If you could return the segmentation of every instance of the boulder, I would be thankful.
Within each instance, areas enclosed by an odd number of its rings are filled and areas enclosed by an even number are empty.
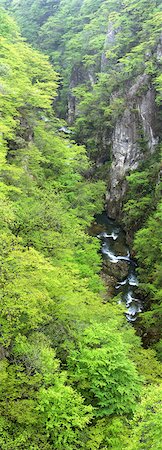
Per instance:
[[[119,282],[126,278],[128,274],[128,263],[125,261],[120,261],[116,263],[113,263],[108,260],[105,260],[103,264],[105,274],[109,276],[114,278],[115,283],[119,281]]]

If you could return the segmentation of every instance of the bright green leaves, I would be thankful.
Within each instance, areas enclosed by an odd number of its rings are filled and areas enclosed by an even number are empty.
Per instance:
[[[17,40],[17,39],[19,35],[17,26],[13,19],[6,14],[4,10],[0,9],[0,35],[4,37],[5,39],[7,36],[7,39],[13,41]]]
[[[153,389],[150,387],[144,391],[144,394],[141,403],[138,407],[134,419],[133,426],[133,430],[131,434],[129,443],[127,448],[130,450],[147,450],[151,448],[158,450],[161,450],[161,444],[162,422],[162,388],[161,384],[154,387]]]
[[[153,268],[154,264],[156,264],[160,258],[160,251],[159,246],[161,227],[161,202],[158,206],[157,210],[152,217],[150,217],[146,225],[146,227],[138,231],[136,235],[135,242],[135,247],[141,266],[145,266],[146,270],[150,270],[151,266]],[[152,279],[152,274],[150,274],[150,275]]]
[[[0,94],[1,126],[1,131],[3,132],[3,136],[9,138],[13,137],[13,130],[18,126],[21,115],[20,110],[25,108],[26,112],[33,117],[33,107],[35,110],[35,114],[38,107],[40,110],[44,109],[49,110],[51,107],[51,103],[56,94],[56,74],[48,62],[47,58],[42,56],[37,52],[33,50],[22,41],[18,34],[15,37],[14,42],[9,42],[12,37],[12,21],[6,18],[5,14],[1,9],[1,13],[4,23],[8,20],[8,34],[6,39],[6,32],[2,28],[0,58],[1,58],[0,81],[1,85]]]
[[[88,440],[85,447],[86,449],[93,450],[104,449],[123,450],[127,447],[129,440],[129,429],[127,426],[127,421],[122,419],[121,417],[117,417],[111,418],[110,417],[107,419],[102,419],[98,420],[95,426],[91,426],[88,435]]]
[[[75,113],[71,121],[75,120],[74,136],[77,141],[86,145],[92,160],[108,162],[111,160],[109,145],[114,123],[122,112],[124,105],[119,102],[122,97],[127,97],[128,83],[134,82],[134,77],[144,72],[154,78],[158,93],[157,98],[158,104],[160,100],[160,63],[157,51],[161,32],[161,7],[159,2],[148,0],[114,1],[99,0],[94,2],[88,1],[73,1],[70,5],[68,0],[52,2],[45,1],[42,5],[41,1],[33,1],[19,2],[12,1],[11,4],[15,15],[21,25],[24,34],[28,40],[49,54],[54,65],[61,74],[62,79],[59,100],[56,106],[59,111],[59,116],[67,117],[67,108],[68,100],[73,96]],[[107,79],[106,87],[104,81],[103,74]],[[106,176],[103,168],[103,178]],[[112,101],[114,94],[116,101]]]
[[[0,195],[0,229],[5,228],[12,224],[14,220],[15,215],[14,217],[13,207],[12,203],[9,201],[3,191],[3,185],[4,184],[0,183],[0,188],[2,189],[2,193]]]
[[[1,254],[3,259],[1,265],[1,319],[1,341],[4,345],[8,345],[13,338],[19,333],[27,333],[31,330],[37,329],[42,323],[45,323],[50,320],[50,314],[54,307],[54,303],[51,298],[48,291],[49,287],[49,283],[47,271],[53,270],[52,269],[42,256],[37,253],[34,249],[30,249],[24,250],[15,245],[13,239],[7,239],[3,234],[3,243],[1,246]],[[6,246],[9,245],[14,249],[10,250],[3,246],[6,239]],[[8,256],[4,255],[8,250]]]
[[[135,171],[126,178],[129,186],[129,190],[127,196],[128,200],[125,204],[123,209],[124,213],[124,222],[126,226],[135,231],[144,223],[151,212],[155,208],[159,198],[159,185],[158,181],[160,166],[160,162],[158,162],[159,156],[157,151],[154,157],[153,157],[148,161],[142,164],[144,170],[139,171]]]
[[[127,344],[123,343],[120,335],[117,331],[112,333],[112,330],[108,328],[108,325],[100,325],[96,323],[92,326],[85,330],[84,334],[80,338],[79,348],[70,354],[69,361],[69,368],[71,372],[71,378],[77,386],[81,392],[87,393],[86,396],[96,409],[96,415],[102,417],[114,414],[130,414],[134,410],[140,386],[139,379],[134,365],[127,356],[129,348]]]
[[[160,105],[162,101],[162,75],[160,75],[156,78],[155,82],[157,93],[157,103]]]
[[[40,411],[40,419],[45,426],[46,432],[49,437],[49,441],[59,450],[65,449],[69,450],[77,449],[79,444],[79,448],[82,448],[82,437],[81,432],[90,421],[92,417],[93,407],[85,405],[81,396],[69,386],[64,384],[67,376],[63,375],[57,380],[56,385],[46,389],[42,388],[39,393],[38,402],[38,411]]]
[[[20,335],[17,336],[13,350],[13,359],[12,364],[8,365],[6,360],[1,361],[1,395],[0,410],[7,419],[2,419],[0,424],[1,430],[1,434],[0,441],[2,449],[7,450],[12,444],[12,449],[29,449],[29,439],[31,449],[48,449],[52,448],[73,450],[82,444],[81,439],[81,432],[91,420],[92,416],[93,408],[85,405],[83,400],[79,394],[67,385],[67,378],[66,373],[60,373],[58,360],[55,357],[55,352],[50,348],[50,344],[45,336],[40,333],[34,333],[27,339]]]
[[[137,2],[133,0],[130,2],[124,1],[120,13],[116,5],[116,12],[113,12],[109,17],[110,26],[113,28],[115,36],[114,37],[114,42],[110,43],[110,48],[107,54],[107,57],[110,65],[112,65],[115,56],[116,62],[120,62],[124,65],[122,68],[122,74],[127,78],[137,75],[147,67],[147,52],[155,49],[154,46],[158,44],[158,40],[160,36],[160,20],[161,12],[160,12],[156,2],[141,0]],[[156,71],[156,64],[155,69]]]
[[[147,328],[150,334],[150,340],[156,341],[160,338],[161,334],[161,315],[162,311],[161,298],[161,263],[162,265],[161,244],[159,247],[161,240],[162,214],[161,203],[159,203],[156,211],[148,220],[143,228],[142,228],[136,233],[135,238],[134,246],[140,266],[139,273],[143,288],[148,297],[149,307],[151,302],[151,306],[150,311],[145,312],[143,316],[143,320],[144,324]]]
[[[34,373],[38,372],[41,376],[41,379],[44,385],[48,385],[54,382],[54,381],[57,376],[59,369],[59,362],[55,356],[55,351],[51,347],[51,343],[46,336],[39,332],[32,332],[28,338],[19,334],[17,336],[14,343],[13,350],[15,358],[22,362],[23,362],[28,374]]]
[[[143,314],[141,320],[145,330],[148,334],[149,342],[156,342],[160,339],[161,333],[161,265],[162,261],[161,256],[161,248],[160,244],[161,240],[161,220],[160,183],[160,161],[160,156],[157,151],[155,155],[151,160],[144,163],[143,170],[135,172],[128,176],[127,180],[129,184],[129,195],[128,200],[124,207],[124,223],[131,232],[136,232],[134,242],[134,249],[139,265],[138,271],[139,275],[141,292],[144,296],[146,310]]]
[[[84,147],[64,137],[71,132],[65,127],[65,134],[59,120],[54,118],[52,106],[56,93],[57,77],[46,57],[33,50],[19,38],[16,26],[2,11],[1,32],[0,98],[1,106],[1,176],[0,215],[1,239],[0,248],[1,300],[0,356],[1,362],[0,384],[1,396],[0,447],[4,450],[39,450],[116,449],[129,448],[129,436],[137,431],[137,449],[141,444],[141,438],[145,436],[146,447],[154,442],[150,430],[146,439],[145,423],[151,424],[152,419],[147,405],[151,403],[150,397],[142,401],[133,424],[126,425],[136,409],[142,385],[135,364],[145,383],[158,382],[160,369],[153,352],[142,351],[132,329],[127,327],[119,305],[106,303],[102,284],[98,275],[101,265],[98,240],[89,236],[87,231],[93,219],[93,215],[101,211],[105,183],[91,181],[93,170],[89,163]],[[99,165],[103,146],[106,162],[109,156],[107,143],[114,123],[125,107],[123,91],[113,98],[112,93],[122,78],[120,71],[110,65],[108,73],[99,74],[97,83],[94,72],[100,69],[100,60],[107,24],[108,11],[117,11],[114,16],[124,26],[124,30],[118,30],[113,57],[120,56],[122,48],[127,53],[123,62],[125,69],[130,56],[133,52],[133,72],[141,63],[141,54],[144,47],[141,42],[131,50],[132,43],[136,44],[141,23],[138,28],[133,18],[138,17],[145,1],[137,8],[136,2],[124,2],[127,21],[120,12],[121,6],[115,1],[110,2],[100,1],[70,2],[36,1],[20,2],[16,0],[12,4],[19,14],[19,19],[31,40],[36,37],[41,44],[63,68],[64,76],[63,101],[74,62],[84,66],[82,83],[73,92],[79,103],[76,135],[87,141],[91,153],[97,148]],[[151,291],[156,301],[151,321],[160,317],[160,263],[156,259],[160,213],[158,212],[136,236],[135,246],[142,270],[148,269],[147,289]],[[129,178],[133,195],[126,205],[126,213],[130,218],[130,222],[140,218],[138,211],[140,205],[143,215],[150,205],[152,197],[151,180],[158,196],[157,177],[158,169],[154,168],[151,177],[148,170],[133,174]],[[152,398],[158,425],[160,417],[156,398]],[[155,444],[158,439],[157,427],[154,422]],[[144,8],[142,14],[144,19],[147,12]],[[137,349],[139,355],[131,355]]]

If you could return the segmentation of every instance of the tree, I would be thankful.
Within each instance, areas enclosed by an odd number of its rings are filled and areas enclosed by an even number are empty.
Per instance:
[[[133,450],[147,450],[151,448],[159,450],[161,449],[162,415],[162,394],[161,385],[158,385],[153,389],[149,387],[144,393],[141,403],[138,407],[134,418],[132,431],[128,445],[128,449]]]
[[[122,342],[121,336],[118,332],[114,333],[108,326],[95,323],[87,329],[79,339],[78,348],[71,353],[69,357],[69,368],[71,375],[71,379],[80,391],[83,392],[87,399],[96,409],[96,416],[102,417],[122,414],[127,415],[131,414],[135,408],[136,400],[139,394],[140,386],[140,381],[133,363],[129,360],[128,353],[129,346]]]

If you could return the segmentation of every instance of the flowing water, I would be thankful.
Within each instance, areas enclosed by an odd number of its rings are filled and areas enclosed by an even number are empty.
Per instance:
[[[113,275],[113,265],[117,265],[118,268],[118,263],[122,261],[126,262],[127,266],[127,273],[126,277],[116,284],[115,289],[116,295],[120,293],[120,298],[119,303],[121,302],[126,305],[126,316],[129,321],[133,322],[137,319],[138,313],[142,312],[142,306],[141,302],[137,297],[136,293],[138,284],[138,280],[136,272],[136,265],[135,261],[131,257],[130,252],[126,242],[126,237],[124,232],[120,226],[113,220],[107,217],[106,212],[96,217],[96,230],[98,229],[99,233],[96,235],[101,242],[101,250],[104,260],[108,260],[112,265],[112,277]]]

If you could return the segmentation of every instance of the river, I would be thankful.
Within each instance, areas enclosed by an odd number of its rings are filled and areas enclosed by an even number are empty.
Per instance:
[[[113,220],[107,217],[106,213],[96,216],[96,221],[93,230],[93,234],[101,241],[101,250],[104,262],[103,269],[104,272],[104,266],[108,265],[110,272],[113,278],[115,272],[114,282],[115,280],[114,291],[115,295],[118,295],[118,303],[123,303],[126,307],[126,316],[128,321],[132,322],[136,321],[138,315],[142,310],[142,303],[137,297],[138,280],[136,270],[137,266],[135,261],[131,258],[130,251],[126,242],[126,237],[125,233],[119,224]],[[124,270],[122,277],[121,273],[122,261]],[[119,277],[118,271],[121,275]]]

